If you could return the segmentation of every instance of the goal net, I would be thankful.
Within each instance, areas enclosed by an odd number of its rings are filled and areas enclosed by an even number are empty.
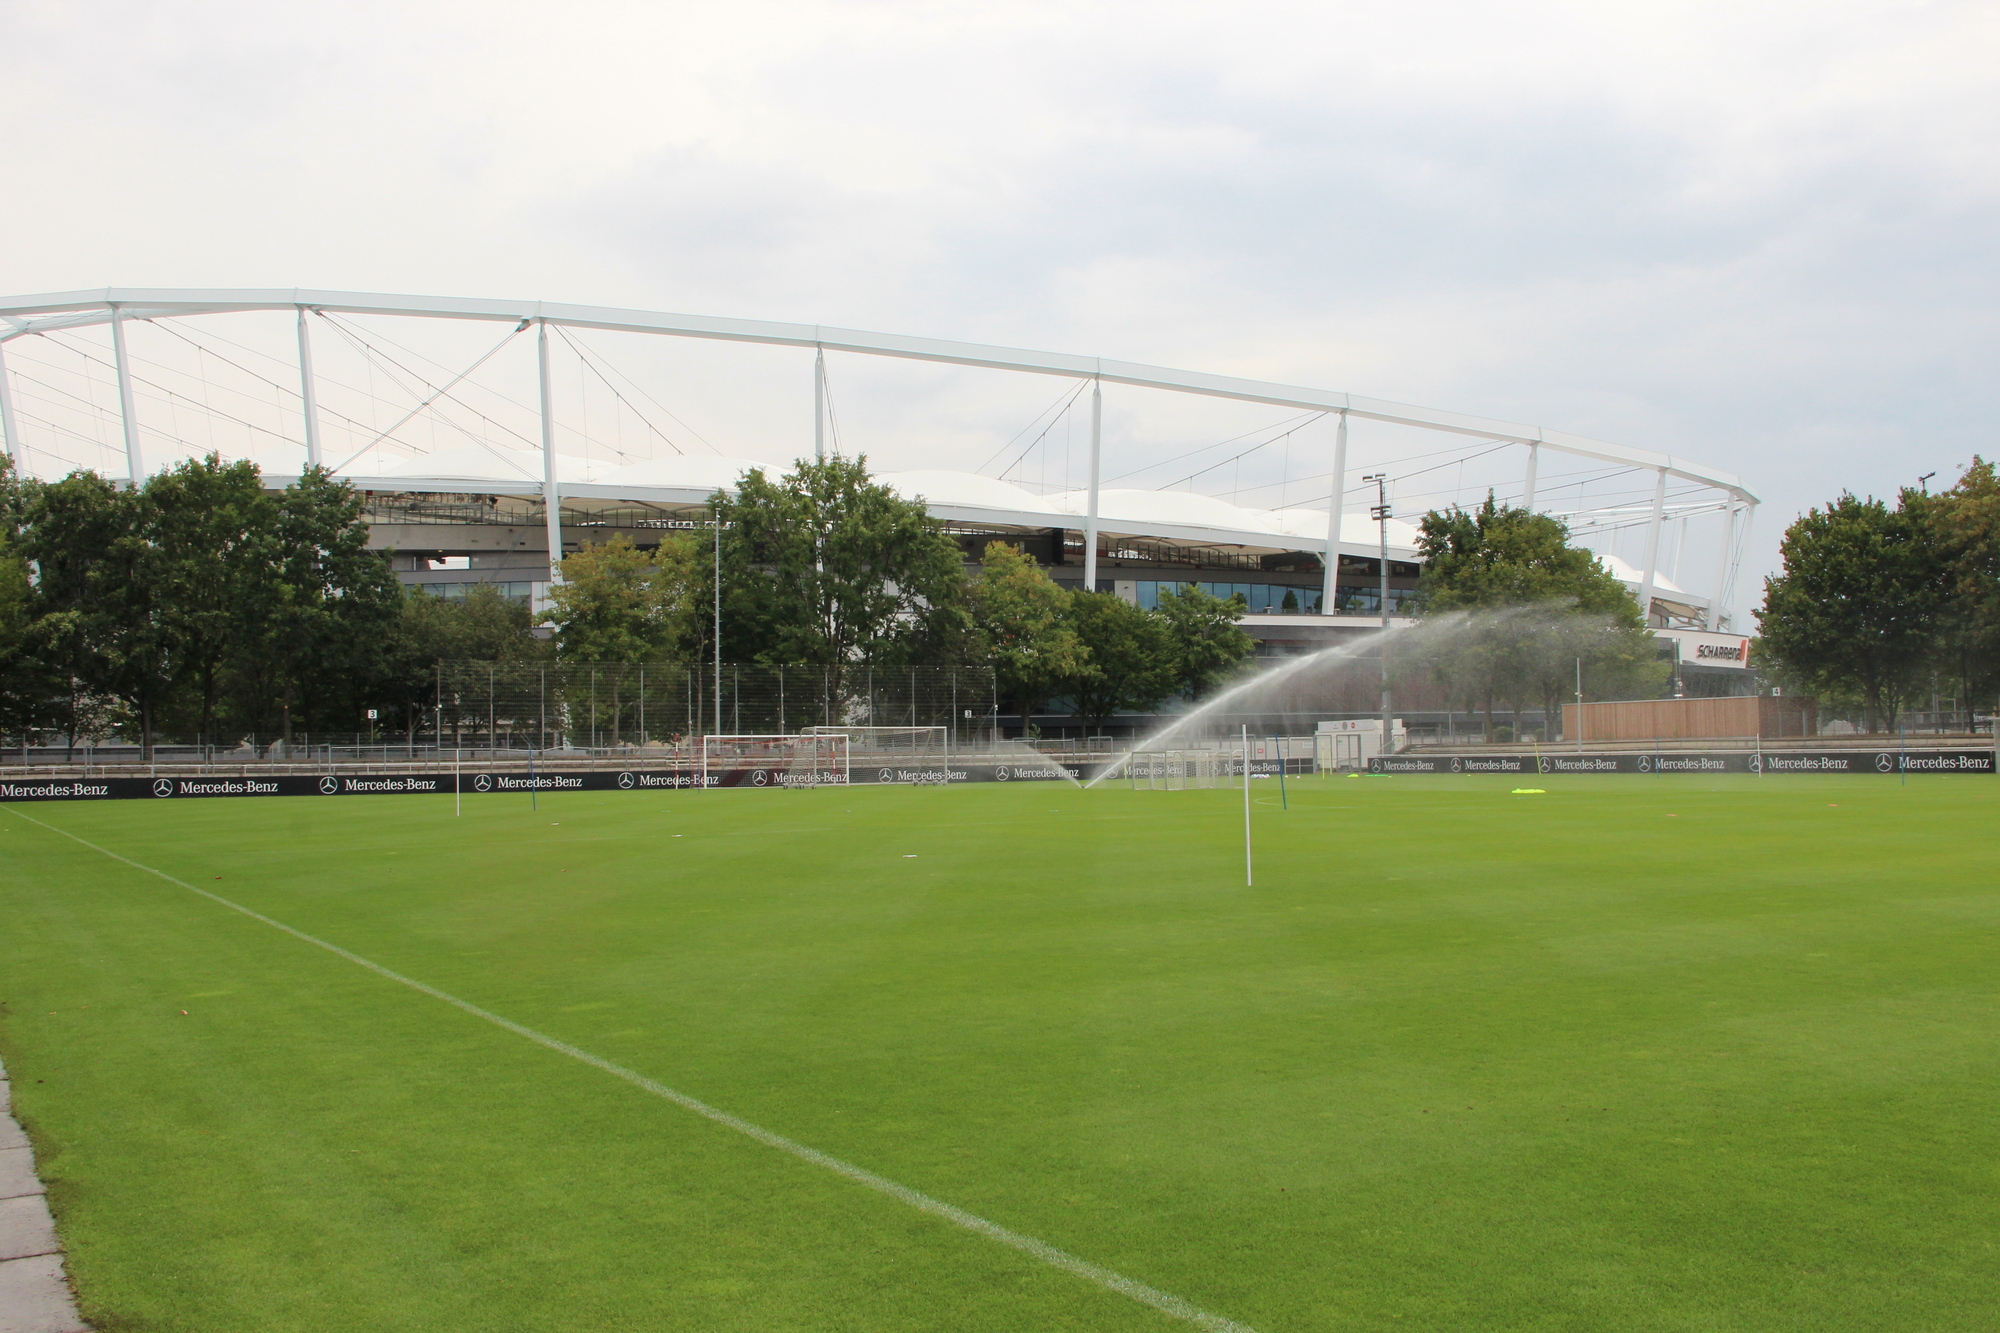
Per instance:
[[[931,760],[943,761],[948,755],[948,729],[943,726],[867,726],[824,725],[807,728],[807,734],[816,737],[839,737],[846,741],[850,753],[857,762],[879,759],[907,764],[914,761]]]
[[[1140,751],[1133,754],[1125,769],[1130,785],[1139,790],[1183,790],[1233,788],[1240,783],[1241,757],[1223,750],[1183,750]]]
[[[803,787],[846,784],[849,780],[849,740],[844,735],[796,734],[748,734],[744,735],[706,735],[701,740],[701,784],[705,787],[742,786],[788,786]]]

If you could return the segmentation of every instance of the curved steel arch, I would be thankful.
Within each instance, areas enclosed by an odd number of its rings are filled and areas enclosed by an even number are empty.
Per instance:
[[[1532,426],[1323,390],[1084,356],[822,326],[540,302],[411,296],[298,289],[196,290],[113,288],[0,299],[1,342],[40,331],[108,323],[116,314],[131,319],[268,310],[326,310],[338,313],[421,316],[492,321],[534,321],[573,327],[831,350],[1083,379],[1317,411],[1537,447],[1603,462],[1651,470],[1725,491],[1737,500],[1754,504],[1758,499],[1737,476],[1679,457]]]
[[[27,334],[110,323],[122,367],[124,320],[266,310],[299,312],[309,455],[317,458],[309,351],[302,327],[305,311],[536,323],[543,384],[544,487],[552,560],[560,560],[551,418],[547,396],[547,325],[821,349],[1074,378],[1337,414],[1340,420],[1334,472],[1344,474],[1346,419],[1351,417],[1522,445],[1529,449],[1525,502],[1531,506],[1541,449],[1655,473],[1655,486],[1641,605],[1650,606],[1669,476],[1724,492],[1728,520],[1724,564],[1711,605],[1719,604],[1739,561],[1738,517],[1745,533],[1759,499],[1734,475],[1674,456],[1531,426],[1329,391],[1098,358],[832,327],[528,301],[452,298],[298,289],[105,289],[0,298],[0,344]],[[1093,396],[1091,500],[1086,522],[1086,586],[1094,586],[1097,529],[1097,412]],[[1326,544],[1326,595],[1330,605],[1338,566],[1340,489],[1337,484]],[[136,485],[140,456],[128,383],[121,372],[121,407],[129,461]],[[4,362],[0,360],[0,428],[10,452],[18,447]]]

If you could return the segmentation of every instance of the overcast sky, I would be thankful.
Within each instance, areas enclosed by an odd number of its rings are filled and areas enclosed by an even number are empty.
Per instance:
[[[1688,456],[1734,470],[1765,499],[1751,561],[1761,575],[1789,518],[1844,488],[1880,493],[1993,451],[2000,8],[1990,4],[997,4],[104,4],[0,0],[0,289],[18,293],[103,286],[300,286],[559,300],[835,324],[1077,352],[1294,382],[1517,420]]]

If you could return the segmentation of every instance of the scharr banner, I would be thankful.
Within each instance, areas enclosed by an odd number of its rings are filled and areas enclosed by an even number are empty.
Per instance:
[[[1995,755],[1991,749],[1902,751],[1898,750],[1675,752],[1656,754],[1601,754],[1551,751],[1518,755],[1394,755],[1369,759],[1369,772],[1388,775],[1457,774],[1551,775],[1556,774],[1878,773],[1995,773]]]

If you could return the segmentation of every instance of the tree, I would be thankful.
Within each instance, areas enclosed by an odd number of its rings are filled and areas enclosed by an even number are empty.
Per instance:
[[[1012,703],[1020,716],[1023,736],[1032,734],[1033,717],[1043,703],[1079,677],[1088,662],[1088,653],[1072,622],[1069,596],[1021,549],[996,540],[985,547],[981,577],[972,585],[970,597],[972,619],[988,644],[999,693]]]
[[[725,652],[736,661],[839,666],[860,661],[898,665],[962,648],[968,640],[963,565],[959,550],[919,499],[906,499],[870,480],[865,458],[802,462],[776,482],[756,468],[745,474],[734,497],[718,491],[711,501],[723,527],[722,548]]]
[[[1167,663],[1176,690],[1197,699],[1229,675],[1256,650],[1256,641],[1235,623],[1247,610],[1247,600],[1239,594],[1227,599],[1217,598],[1190,582],[1177,591],[1162,591],[1158,600],[1156,613],[1162,623]]]
[[[1929,496],[1905,488],[1893,510],[1880,500],[1845,494],[1827,506],[1810,510],[1789,526],[1780,547],[1782,574],[1767,579],[1765,602],[1758,614],[1762,649],[1810,689],[1857,698],[1871,731],[1893,721],[1926,668],[1939,633],[1949,565]]]
[[[240,683],[244,717],[262,731],[276,727],[289,745],[296,720],[313,729],[337,729],[359,715],[365,693],[382,678],[391,633],[401,609],[402,591],[383,553],[368,550],[368,528],[361,516],[361,497],[348,483],[334,479],[324,468],[312,467],[280,494],[268,516],[272,527],[255,543],[271,560],[270,581],[244,619],[244,648],[232,673]]]
[[[195,693],[197,731],[211,742],[216,734],[218,692],[225,668],[239,651],[262,639],[265,625],[277,614],[282,597],[274,519],[274,500],[264,491],[257,466],[248,461],[223,464],[217,454],[184,462],[147,480],[142,493],[150,506],[149,525],[156,551],[153,581],[163,628],[176,645],[178,666]]]
[[[1516,719],[1531,700],[1550,718],[1559,717],[1580,666],[1589,672],[1594,693],[1656,692],[1667,676],[1635,599],[1590,551],[1569,545],[1568,528],[1558,520],[1522,508],[1499,505],[1491,493],[1477,510],[1430,511],[1422,521],[1419,548],[1426,561],[1412,609],[1427,620],[1457,614],[1462,621],[1427,637],[1413,657],[1414,665],[1431,673],[1458,702],[1484,712],[1488,737],[1494,736],[1493,708],[1497,699],[1507,701]]]
[[[1940,673],[1956,682],[1956,694],[1961,701],[1982,700],[1990,704],[2000,691],[2000,477],[1992,463],[1976,456],[1955,485],[1931,498],[1931,510],[1946,581],[1940,617]]]
[[[112,717],[109,700],[137,701],[143,737],[149,739],[154,705],[165,692],[172,663],[172,638],[148,604],[155,589],[145,548],[149,507],[144,497],[89,473],[75,473],[59,481],[33,488],[22,518],[19,552],[36,571],[25,637],[25,654],[39,670],[22,673],[23,682],[48,691],[43,708],[71,745],[106,729]]]
[[[544,620],[554,626],[559,656],[574,661],[634,663],[675,658],[700,614],[701,573],[692,541],[681,537],[664,538],[654,552],[641,551],[622,533],[604,543],[588,544],[562,561],[562,581],[551,586]]]
[[[1180,688],[1165,618],[1148,612],[1112,594],[1078,590],[1070,593],[1069,621],[1084,651],[1081,667],[1067,682],[1064,690],[1093,729],[1102,733],[1112,715],[1120,711],[1151,711]]]
[[[679,658],[700,625],[699,594],[704,584],[692,542],[685,538],[664,538],[655,552],[640,551],[622,533],[603,544],[587,544],[562,562],[563,581],[550,587],[552,607],[543,618],[555,625],[558,654],[568,662],[638,663]],[[618,734],[631,684],[623,672],[607,674],[613,735]],[[594,685],[589,695],[591,709],[597,708],[600,696]]]

